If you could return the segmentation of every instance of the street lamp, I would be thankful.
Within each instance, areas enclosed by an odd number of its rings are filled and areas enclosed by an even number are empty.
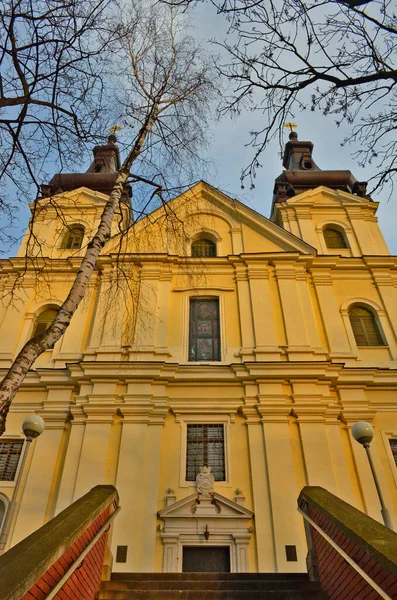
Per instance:
[[[385,526],[391,529],[393,529],[389,513],[385,505],[383,497],[375,470],[370,451],[370,444],[374,435],[373,427],[368,422],[361,421],[354,424],[352,428],[352,434],[354,439],[359,443],[363,445],[366,451],[370,467],[378,495],[381,507],[381,512]]]
[[[0,536],[0,552],[4,550],[10,530],[11,525],[14,518],[19,490],[26,461],[29,451],[31,442],[43,433],[45,427],[45,423],[41,416],[35,414],[27,417],[22,424],[22,429],[26,438],[27,448],[23,454],[21,463],[19,468],[17,480],[15,485],[11,502],[7,512],[5,521],[3,525],[3,530]]]

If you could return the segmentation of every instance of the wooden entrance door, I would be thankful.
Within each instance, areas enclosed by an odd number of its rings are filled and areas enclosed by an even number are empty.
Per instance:
[[[192,546],[183,546],[183,559],[182,568],[183,572],[230,572],[230,547]]]

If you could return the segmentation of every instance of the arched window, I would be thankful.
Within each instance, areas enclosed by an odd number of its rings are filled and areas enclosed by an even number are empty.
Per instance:
[[[208,238],[203,238],[197,240],[192,243],[191,250],[193,257],[200,257],[204,258],[211,257],[216,257],[216,244]]]
[[[0,532],[1,534],[3,524],[4,522],[5,516],[7,509],[7,507],[4,499],[0,497]]]
[[[325,241],[327,248],[348,248],[347,240],[346,240],[345,236],[342,232],[335,228],[327,227],[323,231]]]
[[[366,308],[358,306],[353,306],[349,312],[349,316],[351,324],[357,345],[358,346],[378,346],[385,345],[382,335],[375,317],[372,311]]]
[[[37,318],[35,328],[33,333],[33,337],[40,335],[48,329],[55,319],[58,313],[58,309],[48,309],[41,312]]]
[[[81,248],[84,236],[84,227],[80,225],[74,225],[68,229],[64,235],[62,240],[61,249],[79,249]]]

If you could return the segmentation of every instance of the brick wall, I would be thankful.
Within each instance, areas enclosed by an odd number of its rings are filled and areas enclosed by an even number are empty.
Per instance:
[[[323,588],[328,594],[330,600],[377,600],[382,598],[365,580],[314,528],[310,525],[311,539],[318,568],[320,582]],[[397,577],[391,573],[366,551],[364,547],[351,539],[335,524],[324,514],[316,508],[306,503],[305,511],[321,529],[359,565],[391,598],[397,599]]]
[[[93,600],[99,587],[107,537],[106,530],[99,539],[55,597],[56,600]],[[48,594],[52,590],[69,568],[77,559],[93,539],[109,517],[110,507],[107,507],[84,532],[40,578],[20,600],[45,600]]]

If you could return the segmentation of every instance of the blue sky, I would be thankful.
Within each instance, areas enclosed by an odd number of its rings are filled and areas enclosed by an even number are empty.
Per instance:
[[[225,118],[214,126],[210,153],[212,157],[213,171],[210,183],[242,201],[267,217],[270,213],[274,180],[282,171],[279,145],[277,139],[270,143],[260,162],[264,166],[258,172],[255,189],[251,191],[247,189],[241,190],[240,177],[242,168],[248,164],[252,156],[252,150],[247,145],[250,140],[249,131],[263,126],[263,118],[261,114],[248,112],[235,120]],[[320,169],[335,169],[350,170],[358,180],[367,181],[375,170],[360,168],[350,155],[355,149],[351,146],[340,147],[342,142],[348,131],[344,125],[337,127],[332,117],[326,117],[308,110],[294,115],[294,122],[298,124],[297,132],[300,140],[311,140],[314,145],[313,158]],[[223,18],[217,14],[209,2],[197,6],[191,21],[194,28],[194,34],[206,44],[208,39],[223,40],[226,34],[227,26]],[[373,195],[373,200],[380,202],[377,215],[381,229],[392,254],[397,255],[397,236],[396,232],[397,212],[397,202],[393,195],[390,199],[388,191]],[[288,141],[288,130],[285,130],[284,139]]]
[[[269,144],[260,161],[263,166],[258,172],[255,190],[249,190],[249,182],[244,190],[241,189],[240,176],[241,170],[249,163],[252,156],[252,149],[247,145],[250,141],[249,130],[262,127],[264,117],[258,112],[246,112],[235,120],[225,117],[219,122],[214,123],[207,158],[210,163],[209,171],[203,176],[209,183],[250,206],[269,218],[274,180],[282,171],[279,145],[277,139]],[[372,170],[359,168],[351,156],[352,148],[348,146],[342,148],[341,143],[347,133],[343,125],[338,129],[332,118],[308,111],[294,115],[294,120],[298,125],[297,132],[300,140],[311,140],[314,144],[313,158],[321,169],[350,169],[358,180],[367,180],[372,174]],[[213,8],[207,3],[199,5],[188,17],[192,27],[192,33],[206,45],[210,51],[214,50],[208,39],[216,39],[221,42],[226,34],[227,26],[222,16],[218,16]],[[397,204],[394,198],[389,198],[388,193],[384,192],[372,197],[380,203],[378,213],[379,223],[387,243],[392,254],[397,254],[397,238],[395,225],[397,218]],[[22,234],[29,217],[28,207],[18,216]],[[92,158],[87,156],[81,167],[82,171],[87,170]],[[13,246],[7,254],[15,255],[17,247]],[[287,129],[284,133],[285,142],[289,138]],[[197,173],[197,179],[201,178],[202,174]]]

